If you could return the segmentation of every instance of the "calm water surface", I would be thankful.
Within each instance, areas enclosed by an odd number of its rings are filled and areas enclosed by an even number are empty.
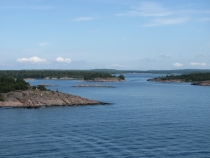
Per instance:
[[[31,85],[44,84],[51,84],[56,85],[48,88],[88,98],[106,102],[114,103],[113,105],[99,106],[84,106],[62,107],[56,107],[36,109],[0,109],[0,158],[14,157],[17,158],[26,158],[30,157],[37,158],[42,157],[46,158],[61,157],[129,157],[174,157],[178,158],[182,157],[197,158],[210,157],[210,87],[192,86],[187,83],[167,83],[147,82],[146,79],[158,76],[153,74],[126,74],[126,82],[120,83],[99,83],[113,86],[117,88],[76,88],[71,86],[78,84],[95,84],[80,81],[64,80],[33,80],[29,81]]]

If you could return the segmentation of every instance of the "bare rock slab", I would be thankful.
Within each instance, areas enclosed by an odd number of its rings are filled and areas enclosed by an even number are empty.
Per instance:
[[[19,108],[17,107],[26,108],[37,108],[45,106],[47,107],[52,106],[65,106],[84,105],[98,105],[107,104],[109,103],[105,103],[88,99],[87,98],[83,98],[79,96],[57,92],[51,91],[42,91],[35,89],[37,90],[18,91],[6,93],[2,93],[2,95],[5,101],[0,101],[0,107],[12,107]]]

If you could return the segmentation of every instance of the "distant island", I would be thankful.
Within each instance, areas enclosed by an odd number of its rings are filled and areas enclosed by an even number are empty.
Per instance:
[[[11,77],[2,76],[1,78],[0,76],[0,107],[4,107],[23,108],[36,108],[54,106],[64,106],[85,105],[100,105],[109,104],[107,103],[92,100],[69,94],[62,93],[57,91],[56,92],[48,90],[42,85],[35,86],[31,86],[26,82],[22,79],[19,78],[15,79]]]
[[[72,87],[95,87],[98,88],[96,87],[101,88],[116,88],[112,86],[103,85],[99,84],[78,84],[80,85],[75,85]]]
[[[208,86],[210,86],[210,73],[206,72],[208,73],[194,73],[178,75],[168,75],[164,77],[159,77],[146,80],[148,81],[165,82],[189,82],[193,85]]]
[[[85,81],[92,82],[121,82],[125,81],[125,79],[123,75],[121,75],[117,77],[116,76],[104,78],[103,77],[99,77],[93,78],[85,79]]]
[[[124,75],[120,74],[122,75],[117,76],[107,72],[90,70],[0,70],[0,76],[7,76],[15,78],[23,78],[27,80],[38,79],[53,79],[72,80],[81,80],[99,82],[115,82],[124,81],[125,79]]]

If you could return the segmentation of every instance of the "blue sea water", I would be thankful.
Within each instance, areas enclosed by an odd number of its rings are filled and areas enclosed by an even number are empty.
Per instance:
[[[176,157],[199,158],[210,157],[210,87],[193,86],[188,83],[167,83],[147,82],[146,79],[158,76],[153,74],[125,74],[126,82],[114,83],[99,83],[105,85],[110,85],[117,88],[97,88],[91,87],[85,88],[71,87],[77,84],[100,84],[73,80],[30,80],[30,85],[45,84],[53,84],[54,86],[47,88],[88,98],[105,102],[114,103],[111,105],[58,107],[54,107],[37,109],[0,109],[0,158],[27,158],[31,157],[36,158],[71,157],[75,158],[86,157],[125,157],[129,158],[136,157]]]

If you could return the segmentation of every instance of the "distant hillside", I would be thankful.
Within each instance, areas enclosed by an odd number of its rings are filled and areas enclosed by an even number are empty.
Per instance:
[[[159,79],[163,81],[166,80],[180,80],[184,82],[197,82],[210,80],[210,73],[189,73],[191,74],[176,75],[168,75],[164,77],[159,77]]]
[[[168,75],[164,77],[160,77],[148,79],[147,81],[165,82],[191,82],[192,84],[192,85],[209,86],[210,86],[210,72],[206,72],[208,73],[194,73],[178,75]]]
[[[188,69],[172,70],[144,70],[146,71],[140,70],[124,70],[108,69],[95,69],[92,71],[98,71],[105,72],[113,74],[131,73],[147,73],[162,74],[182,74],[197,73],[201,73],[210,72],[210,69]]]
[[[83,79],[87,80],[99,77],[102,78],[108,78],[113,77],[110,73],[97,71],[83,70],[1,70],[0,72],[0,76],[7,76],[15,78],[33,78],[38,79],[49,78],[59,78],[57,79],[64,77],[79,79]]]
[[[25,78],[41,79],[82,79],[90,81],[90,80],[94,81],[97,77],[97,79],[102,79],[103,81],[108,80],[125,80],[125,78],[122,74],[117,76],[113,75],[110,73],[101,71],[93,70],[1,70],[0,73],[0,77],[3,76],[7,76],[13,78],[20,78],[27,79]]]
[[[199,73],[203,73],[210,72],[210,70],[206,69],[192,69],[172,70],[150,70],[146,71],[136,70],[124,70],[106,69],[95,69],[91,70],[0,70],[0,76],[7,76],[15,78],[36,78],[34,79],[55,78],[59,79],[61,78],[68,77],[66,78],[81,79],[90,80],[96,78],[110,78],[115,77],[114,74],[134,73],[145,73],[164,74],[180,74]]]

